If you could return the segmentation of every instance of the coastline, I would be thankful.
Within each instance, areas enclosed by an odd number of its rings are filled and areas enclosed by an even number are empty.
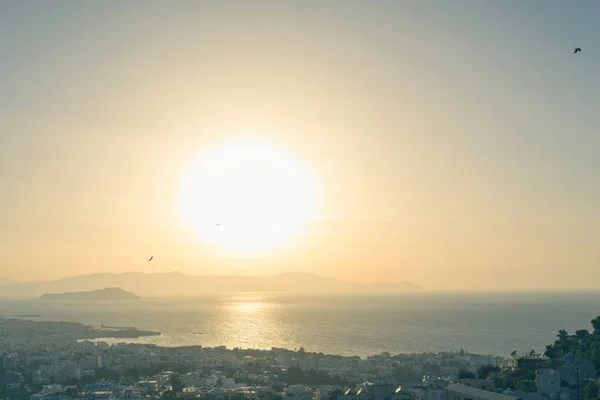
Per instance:
[[[100,339],[104,338],[133,339],[150,336],[161,336],[160,332],[145,330],[139,330],[135,328],[123,329],[99,329],[82,323],[62,321],[49,321],[25,319],[16,317],[1,317],[0,331],[8,333],[13,333],[18,332],[18,336],[20,336],[24,339],[35,337],[44,337],[48,336],[55,337],[59,336],[66,340],[75,340],[73,341]],[[23,338],[23,331],[27,334]]]
[[[462,347],[478,354],[506,355],[515,350],[521,352],[544,351],[544,344],[553,342],[559,329],[575,330],[588,324],[597,314],[597,306],[600,296],[573,294],[556,297],[537,294],[484,297],[471,295],[390,297],[386,296],[366,297],[329,296],[325,297],[286,297],[266,298],[245,293],[235,296],[189,300],[169,299],[146,302],[121,302],[117,307],[111,302],[88,303],[25,301],[18,300],[0,301],[0,314],[7,316],[18,314],[42,314],[42,320],[78,322],[101,329],[101,321],[110,326],[130,327],[161,332],[160,336],[108,339],[111,343],[132,342],[169,347],[201,345],[207,347],[219,346],[266,349],[274,347],[298,348],[302,346],[311,351],[365,357],[387,351],[404,354],[458,350]],[[204,332],[198,336],[192,332]],[[557,320],[557,311],[562,316]]]

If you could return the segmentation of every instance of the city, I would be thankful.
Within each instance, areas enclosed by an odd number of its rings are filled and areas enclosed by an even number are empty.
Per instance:
[[[597,397],[596,363],[569,353],[553,359],[533,351],[526,354],[514,353],[505,357],[471,354],[464,350],[433,353],[395,355],[385,353],[365,358],[310,353],[303,349],[291,350],[276,348],[268,350],[190,347],[163,347],[152,345],[122,343],[110,345],[101,341],[77,338],[88,333],[94,328],[75,323],[35,321],[4,317],[0,322],[0,364],[2,375],[2,398],[35,400],[170,399],[239,400],[243,399],[336,400],[517,400],[591,400]],[[579,337],[579,347],[597,334],[581,330],[572,336],[561,330],[558,341],[545,353],[559,352],[559,347]]]

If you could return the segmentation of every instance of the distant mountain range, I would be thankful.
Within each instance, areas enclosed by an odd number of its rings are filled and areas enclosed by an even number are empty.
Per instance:
[[[276,292],[299,293],[392,293],[413,292],[423,289],[408,282],[362,283],[353,283],[311,274],[299,273],[291,273],[268,277],[238,276],[206,276],[186,275],[179,272],[165,273],[148,273],[130,272],[121,274],[103,273],[75,276],[52,281],[13,282],[7,285],[3,285],[0,295],[7,297],[37,297],[47,293],[58,293],[86,291],[118,287],[144,297],[155,296],[183,295],[188,296],[193,295],[232,292]]]
[[[71,292],[59,294],[45,294],[39,297],[42,300],[73,300],[77,301],[92,300],[121,300],[119,301],[128,300],[128,301],[135,300],[140,300],[140,297],[133,293],[124,290],[120,288],[107,288],[103,289],[88,291]]]
[[[18,284],[17,282],[10,279],[8,279],[0,278],[0,287],[3,288],[9,286],[13,286]]]

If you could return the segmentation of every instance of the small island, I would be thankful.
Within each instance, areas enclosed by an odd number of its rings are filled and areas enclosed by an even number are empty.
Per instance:
[[[88,300],[99,301],[97,300],[125,301],[140,300],[141,298],[135,294],[116,287],[89,291],[71,292],[60,294],[45,294],[40,297],[41,300],[70,300],[81,301]]]

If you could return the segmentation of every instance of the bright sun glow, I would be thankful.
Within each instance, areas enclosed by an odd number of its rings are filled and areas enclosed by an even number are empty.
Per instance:
[[[264,143],[242,142],[218,147],[200,155],[189,168],[181,186],[179,209],[182,218],[206,240],[218,245],[229,251],[239,253],[257,253],[272,250],[288,242],[299,234],[316,215],[316,184],[308,170],[281,149]]]

